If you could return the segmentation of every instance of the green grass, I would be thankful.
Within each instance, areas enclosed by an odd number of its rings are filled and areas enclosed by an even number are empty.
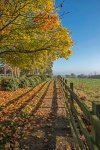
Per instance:
[[[74,92],[84,101],[87,106],[91,108],[92,106],[92,101],[98,101],[96,100],[100,101],[100,79],[96,79],[80,78],[66,78],[68,83],[68,85],[72,82],[74,85]]]

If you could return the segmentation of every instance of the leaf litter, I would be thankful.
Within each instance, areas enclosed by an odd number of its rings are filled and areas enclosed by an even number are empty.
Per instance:
[[[73,146],[73,140],[71,136],[70,130],[71,129],[66,127],[69,126],[68,120],[66,114],[66,112],[64,108],[64,104],[62,100],[62,96],[57,82],[53,81],[49,83],[47,83],[43,86],[42,84],[38,86],[34,89],[21,98],[16,102],[11,103],[8,107],[3,108],[4,110],[0,113],[1,118],[4,117],[0,120],[1,124],[0,129],[1,129],[0,138],[2,144],[1,149],[10,150],[8,149],[20,150],[22,149],[29,150],[41,149],[46,150],[52,149],[63,150],[69,150],[74,149]],[[7,100],[6,104],[3,104],[3,106],[7,106],[7,102],[8,103],[13,100],[14,99],[8,100]],[[29,89],[21,93],[22,94],[27,91],[29,90]],[[30,100],[29,98],[33,95],[34,95]],[[20,94],[19,95],[16,94],[18,97]],[[34,110],[35,108],[36,106],[36,110]],[[36,93],[37,91],[38,95]]]

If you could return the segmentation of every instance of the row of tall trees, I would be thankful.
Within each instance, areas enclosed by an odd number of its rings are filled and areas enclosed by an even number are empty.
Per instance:
[[[69,30],[68,30],[62,26],[61,21],[58,14],[58,8],[55,8],[55,1],[53,0],[7,0],[0,0],[0,56],[1,60],[3,63],[5,62],[13,67],[17,67],[21,69],[34,69],[43,72],[48,68],[52,67],[52,65],[53,61],[63,57],[67,59],[69,58],[69,57],[73,52],[71,49],[72,45],[73,47],[73,42],[71,38]]]

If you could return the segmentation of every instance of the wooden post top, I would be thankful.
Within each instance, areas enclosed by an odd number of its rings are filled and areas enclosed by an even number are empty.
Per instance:
[[[95,115],[100,119],[100,101],[99,100],[97,101],[92,102],[92,110]]]

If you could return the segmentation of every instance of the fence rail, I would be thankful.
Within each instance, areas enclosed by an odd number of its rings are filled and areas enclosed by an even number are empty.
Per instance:
[[[6,77],[13,76],[11,74],[0,74],[0,77]]]
[[[77,150],[100,150],[100,101],[98,101],[92,102],[92,112],[85,104],[73,91],[73,83],[70,83],[70,88],[67,84],[67,80],[64,80],[66,79],[59,76],[58,79],[62,92],[64,101],[66,105],[66,110],[68,113],[70,125],[73,137],[75,141],[75,146]],[[86,126],[86,122],[85,124],[84,121],[81,116],[77,109],[76,109],[75,105],[76,103],[84,115],[88,122],[90,122],[91,132],[90,132]]]

